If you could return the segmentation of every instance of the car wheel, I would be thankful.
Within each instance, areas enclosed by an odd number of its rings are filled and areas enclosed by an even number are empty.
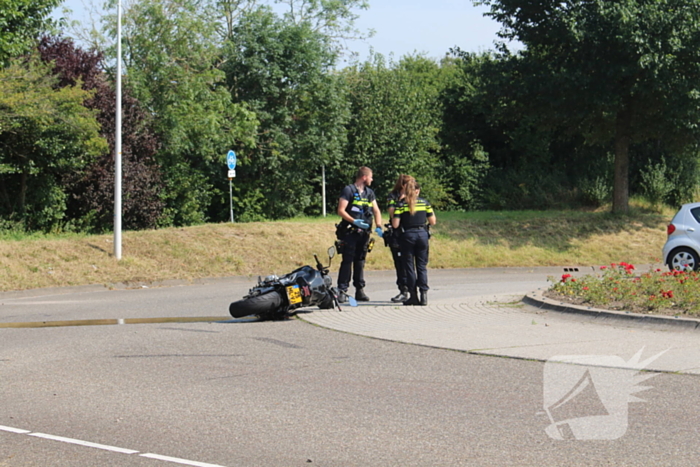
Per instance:
[[[668,264],[670,271],[677,270],[684,271],[697,270],[700,265],[700,259],[697,253],[693,249],[682,247],[684,248],[678,248],[674,250],[669,254]]]

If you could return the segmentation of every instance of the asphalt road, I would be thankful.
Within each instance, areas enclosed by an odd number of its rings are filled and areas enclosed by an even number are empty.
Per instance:
[[[0,328],[0,466],[211,466],[585,466],[697,466],[699,455],[700,399],[697,376],[660,373],[644,384],[652,388],[637,395],[646,403],[629,403],[624,436],[608,440],[553,440],[545,431],[551,421],[543,409],[544,361],[495,357],[365,337],[316,326],[300,320],[264,322],[235,320],[203,323],[163,323],[92,326]],[[226,316],[228,303],[243,296],[256,279],[234,278],[203,281],[193,285],[111,291],[98,287],[0,294],[0,323],[168,317]],[[559,275],[562,269],[486,269],[482,270],[431,271],[431,304],[460,303],[478,295],[509,304],[531,290],[547,286],[546,275]],[[396,293],[391,273],[369,273],[367,290],[377,306]],[[597,401],[584,399],[582,409],[591,409]]]

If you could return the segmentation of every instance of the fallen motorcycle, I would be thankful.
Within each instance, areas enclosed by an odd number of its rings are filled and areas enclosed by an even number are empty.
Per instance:
[[[258,282],[243,299],[230,304],[229,311],[234,318],[239,318],[251,315],[256,315],[262,320],[282,320],[294,315],[299,308],[317,306],[321,309],[331,309],[335,307],[342,311],[338,302],[339,290],[333,287],[329,271],[331,261],[336,252],[335,247],[328,248],[329,263],[327,267],[323,266],[315,254],[316,268],[308,265],[301,267],[282,277],[271,275],[264,278],[258,277]]]

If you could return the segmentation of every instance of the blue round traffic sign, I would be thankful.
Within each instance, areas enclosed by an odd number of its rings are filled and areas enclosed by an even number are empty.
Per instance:
[[[232,150],[230,150],[227,155],[227,163],[229,170],[235,170],[237,161],[235,152]]]

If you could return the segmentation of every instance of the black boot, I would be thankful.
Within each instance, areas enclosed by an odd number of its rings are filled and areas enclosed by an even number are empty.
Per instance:
[[[347,296],[345,291],[340,290],[338,295],[337,299],[339,303],[345,303],[348,301]]]
[[[391,302],[397,303],[407,301],[409,297],[407,287],[401,287],[400,292],[397,296],[391,298]]]
[[[410,294],[410,298],[406,301],[403,302],[403,305],[408,306],[412,306],[419,305],[420,303],[418,298],[418,294],[416,290],[413,290]]]
[[[370,299],[364,292],[363,288],[357,288],[356,291],[355,298],[358,302],[360,301],[367,302],[365,301],[370,301]]]
[[[421,290],[420,293],[420,305],[423,306],[427,306],[428,302],[427,294],[427,290]]]

